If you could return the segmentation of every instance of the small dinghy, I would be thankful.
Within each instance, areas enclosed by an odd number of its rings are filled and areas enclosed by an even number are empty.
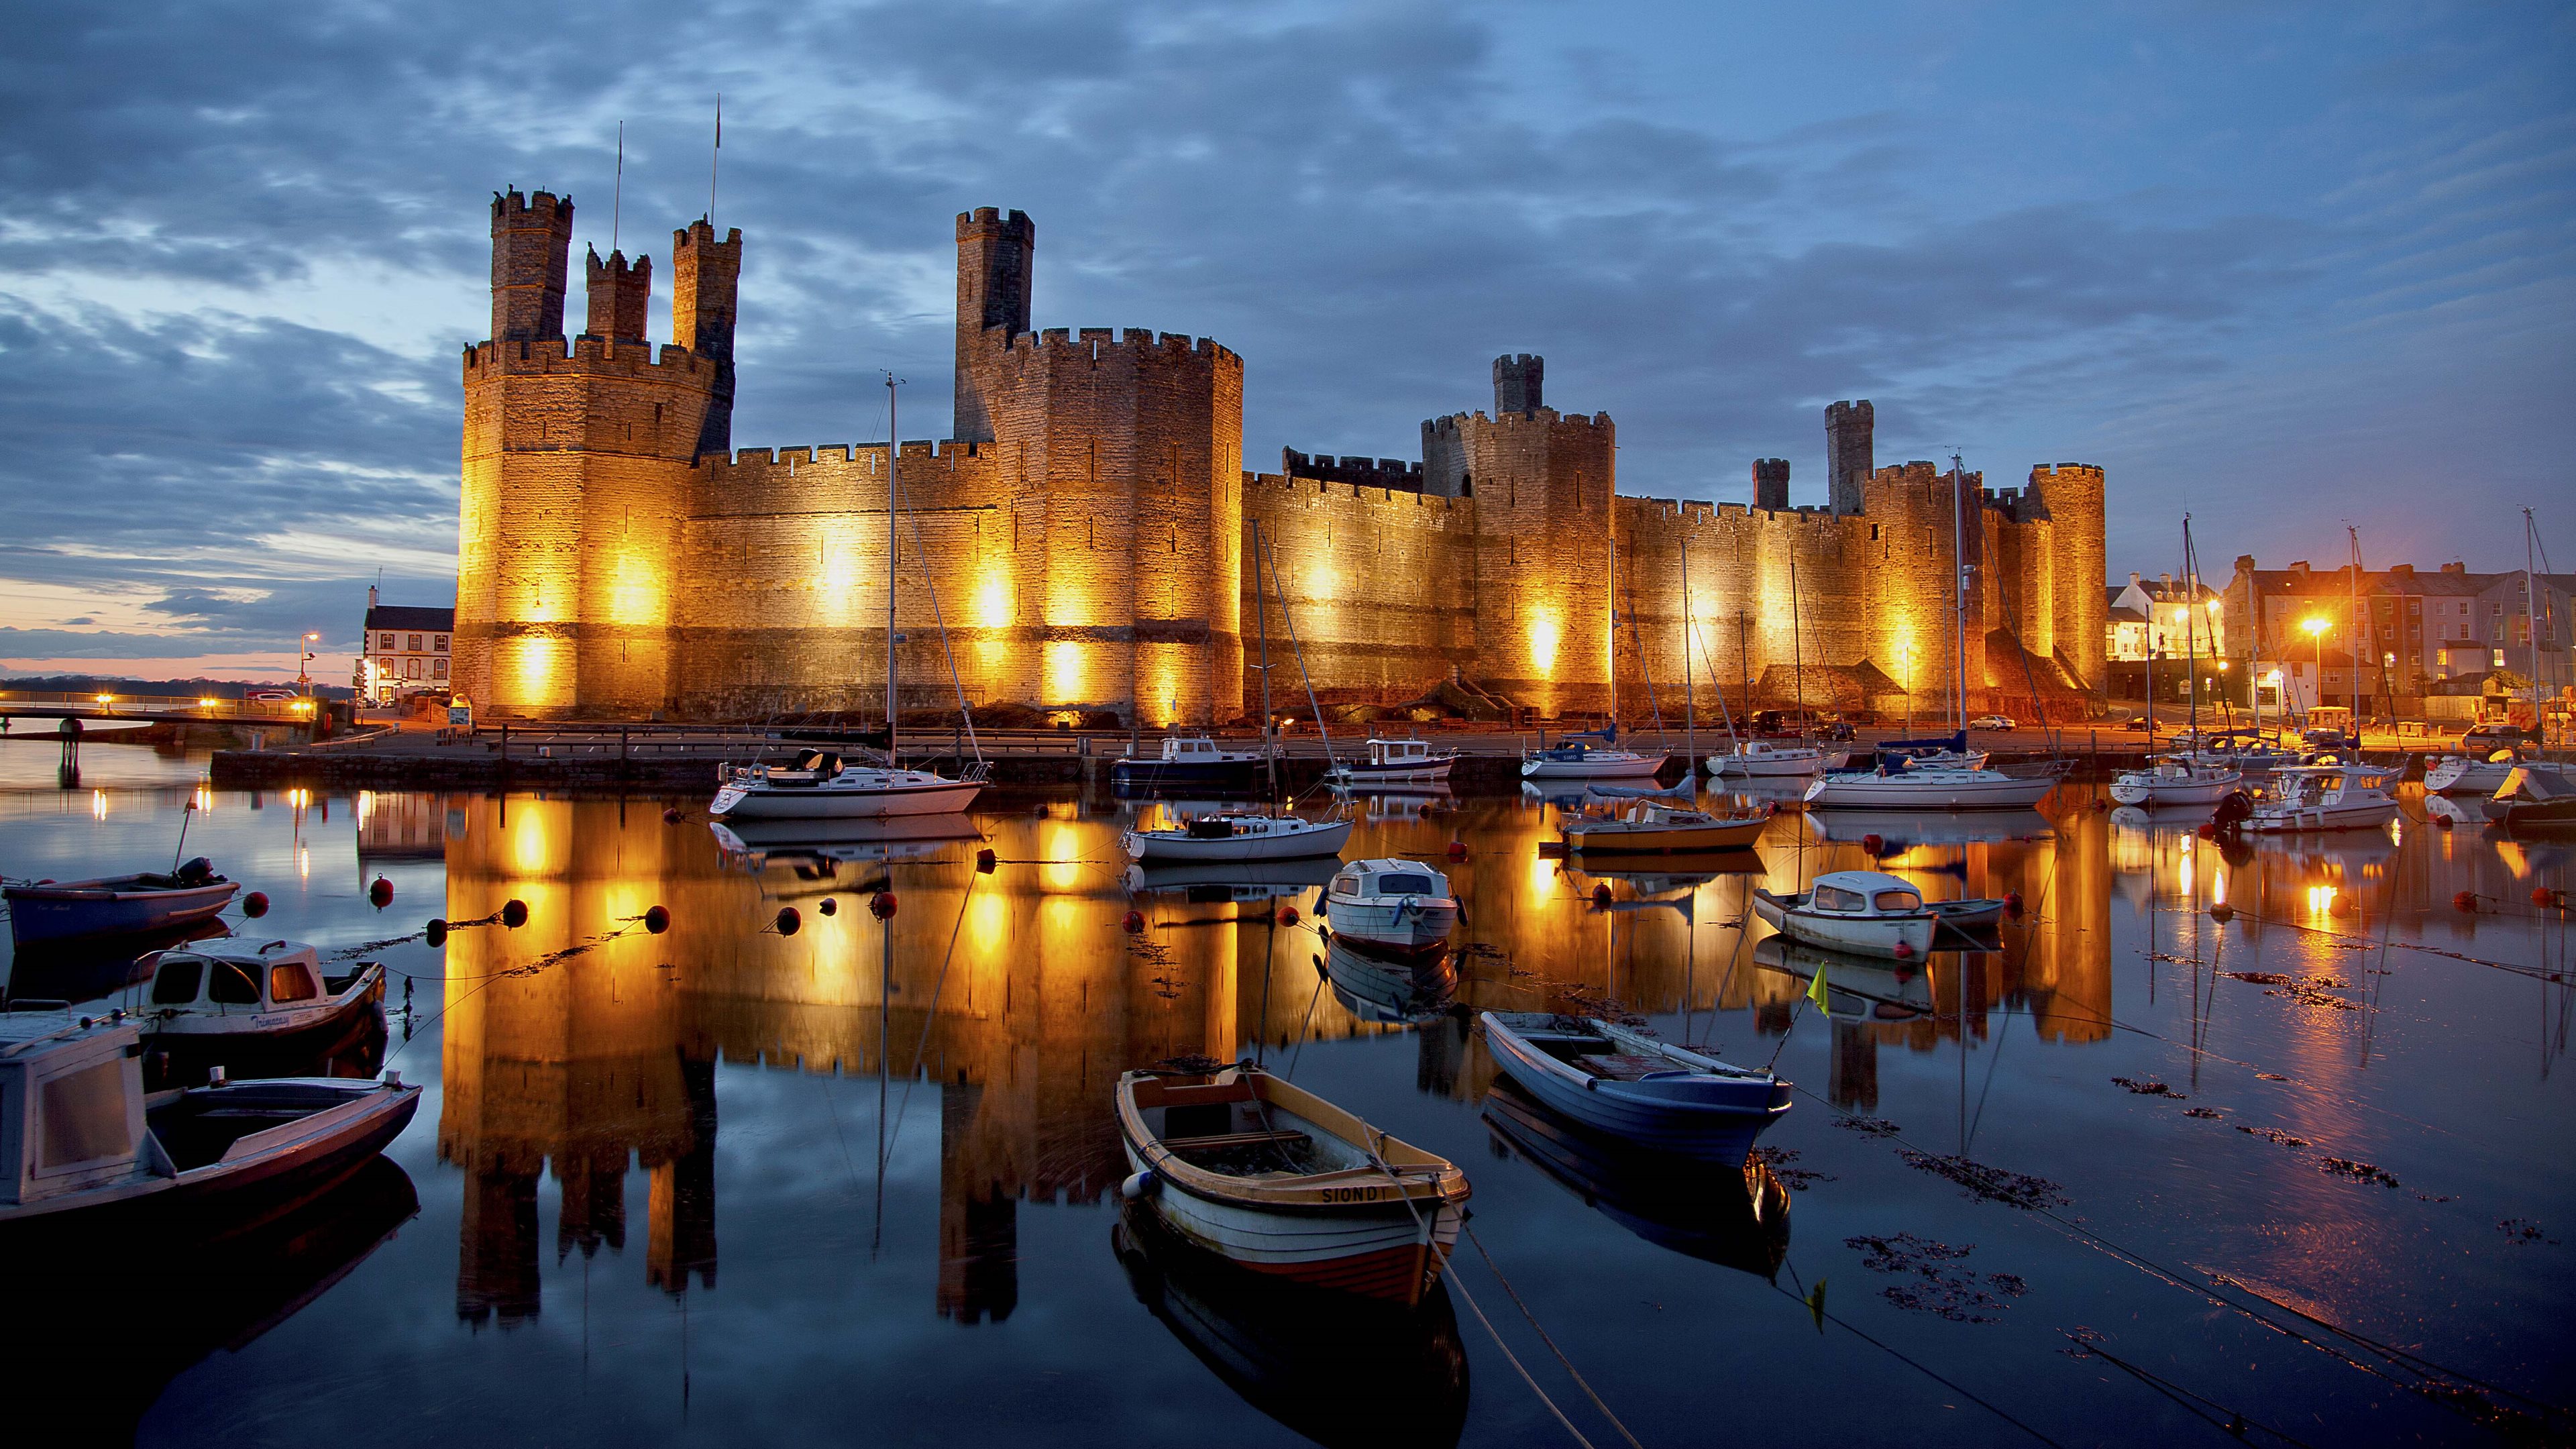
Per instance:
[[[1790,1087],[1768,1071],[1737,1067],[1613,1023],[1562,1014],[1484,1012],[1480,1018],[1497,1065],[1544,1104],[1583,1124],[1640,1145],[1741,1167],[1755,1139],[1790,1109]]]
[[[149,1086],[203,1081],[208,1069],[219,1066],[232,1076],[258,1076],[310,1068],[380,1025],[385,972],[379,962],[356,962],[345,974],[327,975],[314,947],[280,939],[256,945],[245,939],[227,939],[163,951],[156,961],[144,1012]]]
[[[13,1252],[103,1249],[175,1223],[194,1233],[230,1214],[254,1215],[345,1176],[381,1151],[413,1118],[421,1090],[397,1079],[287,1078],[215,1085],[146,1095],[141,1084],[142,1039],[137,1023],[119,1011],[100,1018],[56,1012],[0,1012],[0,1244]]]
[[[1902,960],[1922,958],[1932,949],[1946,912],[1926,905],[1917,887],[1899,877],[1875,871],[1836,871],[1819,875],[1812,890],[1787,896],[1756,888],[1753,905],[1757,915],[1784,935],[1811,945],[1858,954]],[[1956,908],[1951,914],[1966,920],[1964,903],[1946,903]]]
[[[0,892],[8,903],[13,937],[17,945],[163,930],[206,920],[218,914],[238,890],[239,885],[214,872],[209,861],[198,856],[169,873],[146,873],[66,882],[44,881],[10,885]]]
[[[2562,769],[2531,764],[2518,765],[2481,808],[2488,822],[2511,828],[2529,828],[2576,825],[2576,780]]]
[[[1470,1189],[1464,1172],[1445,1159],[1391,1137],[1353,1115],[1247,1062],[1211,1074],[1129,1071],[1116,1084],[1116,1111],[1131,1174],[1120,1190],[1130,1202],[1150,1202],[1160,1221],[1189,1242],[1254,1272],[1396,1302],[1418,1303],[1437,1281],[1457,1236]]]
[[[1338,856],[1354,826],[1349,820],[1317,821],[1296,816],[1248,812],[1229,812],[1197,816],[1176,828],[1130,830],[1121,834],[1121,843],[1132,860],[1157,863],[1238,862]]]
[[[1331,880],[1322,905],[1335,935],[1389,950],[1417,951],[1442,947],[1454,928],[1459,910],[1443,873],[1418,860],[1376,859],[1353,862]]]

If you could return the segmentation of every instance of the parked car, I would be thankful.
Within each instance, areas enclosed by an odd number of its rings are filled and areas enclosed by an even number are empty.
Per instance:
[[[2011,717],[1992,713],[1978,716],[1969,721],[1969,727],[1976,730],[2009,731],[2016,728],[2016,723]]]
[[[243,698],[249,702],[289,702],[299,697],[294,691],[280,688],[272,688],[249,691]]]
[[[2321,727],[2302,731],[2301,739],[2312,750],[2328,750],[2357,748],[2356,742],[2346,736],[2345,732],[2337,728]]]
[[[2497,750],[2511,748],[2531,741],[2533,737],[2530,732],[2510,725],[2485,725],[2470,729],[2463,735],[2462,748],[2464,753],[2482,756]]]

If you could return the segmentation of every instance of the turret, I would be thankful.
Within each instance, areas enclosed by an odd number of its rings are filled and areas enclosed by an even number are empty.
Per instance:
[[[1772,511],[1785,511],[1789,508],[1788,493],[1791,471],[1790,462],[1784,459],[1756,459],[1752,465],[1752,479],[1754,490],[1754,508]]]
[[[1543,406],[1543,357],[1534,354],[1500,355],[1493,364],[1496,416],[1508,413],[1531,415]]]
[[[735,390],[734,343],[742,241],[738,227],[719,242],[709,222],[704,218],[673,234],[673,343],[716,363],[715,395],[706,415],[696,450],[702,454],[724,454],[730,451],[730,412]]]
[[[1863,486],[1874,470],[1874,410],[1869,400],[1833,402],[1826,410],[1827,468],[1831,511],[1838,516],[1863,512]]]
[[[953,434],[960,441],[985,442],[994,440],[993,422],[979,363],[992,348],[985,334],[998,328],[1000,345],[1030,330],[1035,224],[1024,212],[1014,209],[1005,216],[998,208],[986,207],[956,216],[957,266],[955,412]]]
[[[604,263],[593,248],[586,261],[587,319],[585,334],[623,342],[645,342],[651,283],[650,257],[638,256],[630,266],[622,251],[614,251]]]
[[[494,340],[562,339],[569,251],[574,211],[572,200],[543,191],[524,196],[514,188],[494,195],[492,206],[492,319],[490,336]]]

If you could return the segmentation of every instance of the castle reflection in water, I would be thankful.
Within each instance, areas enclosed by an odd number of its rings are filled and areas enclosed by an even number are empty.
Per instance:
[[[1478,1101],[1494,1071],[1463,1010],[1400,1018],[1325,981],[1309,891],[1283,893],[1307,920],[1281,928],[1266,901],[1130,893],[1117,848],[1118,815],[1061,801],[972,819],[1000,864],[979,873],[971,837],[888,863],[726,855],[700,821],[665,822],[658,800],[376,796],[372,815],[392,830],[411,812],[443,816],[448,919],[470,921],[524,900],[527,925],[459,930],[447,943],[439,1154],[465,1176],[456,1309],[469,1321],[511,1323],[537,1313],[544,1260],[537,1205],[540,1173],[551,1172],[561,1193],[554,1258],[626,1246],[630,1168],[647,1174],[644,1274],[673,1295],[715,1286],[720,1260],[717,1063],[805,1072],[922,1077],[940,1084],[938,1314],[967,1322],[1005,1318],[1016,1304],[1016,1215],[1023,1200],[1096,1202],[1125,1175],[1109,1101],[1119,1072],[1181,1055],[1231,1059],[1255,1046],[1413,1031],[1423,1092]],[[2107,818],[2081,797],[2003,840],[1879,841],[1877,866],[1913,877],[1934,897],[2020,894],[2028,910],[1994,954],[1936,954],[1925,973],[1875,995],[1836,995],[1828,1095],[1846,1110],[1876,1110],[1883,1048],[1929,1054],[1964,1030],[1982,1039],[2021,1015],[2044,1041],[2077,1048],[2111,1033],[2114,912],[2122,917],[2124,971],[2144,969],[2146,929],[2208,929],[2188,904],[2225,900],[2272,920],[2332,915],[2337,891],[2421,906],[2446,853],[2414,852],[2400,881],[2387,842],[2225,857],[2184,829],[2148,829]],[[1530,1009],[1571,998],[1667,1017],[1744,1057],[1788,1028],[1808,981],[1738,938],[1751,888],[1797,889],[1817,870],[1870,864],[1859,842],[1827,842],[1786,813],[1738,874],[1595,876],[1540,855],[1553,812],[1513,799],[1371,814],[1350,854],[1439,856],[1457,839],[1468,858],[1446,865],[1466,909],[1456,997],[1465,1008]],[[890,923],[864,909],[879,881],[899,896]],[[671,912],[667,935],[633,924],[654,904]],[[779,906],[799,907],[801,930],[775,929]]]

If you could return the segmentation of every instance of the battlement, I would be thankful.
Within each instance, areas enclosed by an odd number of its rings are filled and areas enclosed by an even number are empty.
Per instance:
[[[985,236],[1014,238],[1025,245],[1034,244],[1034,223],[1026,213],[1016,208],[1009,211],[1006,217],[997,207],[980,207],[956,215],[956,239],[962,241]]]
[[[1495,358],[1492,368],[1497,415],[1534,412],[1543,406],[1543,357],[1533,354],[1508,354]]]
[[[1422,463],[1395,459],[1376,459],[1358,456],[1308,455],[1292,449],[1282,448],[1283,471],[1288,477],[1299,477],[1407,492],[1422,492],[1424,480]]]
[[[1016,355],[1099,360],[1121,350],[1173,360],[1191,359],[1203,362],[1240,364],[1240,357],[1231,349],[1208,338],[1136,328],[1085,327],[1078,330],[1058,327],[1012,334],[1002,342],[1002,351]]]
[[[1606,411],[1590,415],[1562,414],[1551,408],[1541,408],[1529,413],[1507,413],[1499,417],[1489,417],[1482,411],[1454,414],[1424,421],[1425,429],[1446,436],[1454,436],[1470,423],[1493,427],[1577,427],[1607,429],[1614,427],[1610,415]]]
[[[491,211],[491,337],[495,339],[540,339],[561,337],[574,209],[571,199],[540,191],[525,197],[514,188],[494,195]]]
[[[1454,510],[1462,500],[1400,488],[1391,488],[1304,476],[1260,473],[1247,470],[1241,473],[1242,485],[1248,490],[1261,490],[1291,497],[1303,491],[1317,498],[1336,497],[1336,490],[1348,490],[1343,495],[1367,504],[1405,505],[1448,512]]]
[[[492,213],[495,222],[523,217],[551,222],[560,220],[568,228],[574,207],[570,194],[559,195],[541,190],[528,194],[523,194],[514,186],[493,194]]]
[[[462,374],[468,386],[481,379],[499,376],[589,375],[666,380],[704,388],[713,384],[717,374],[715,362],[678,346],[585,334],[576,338],[549,338],[478,342],[463,348]]]
[[[648,256],[639,256],[630,264],[623,251],[614,251],[604,262],[593,247],[588,253],[585,270],[588,310],[586,334],[635,341],[645,340],[653,268]]]

